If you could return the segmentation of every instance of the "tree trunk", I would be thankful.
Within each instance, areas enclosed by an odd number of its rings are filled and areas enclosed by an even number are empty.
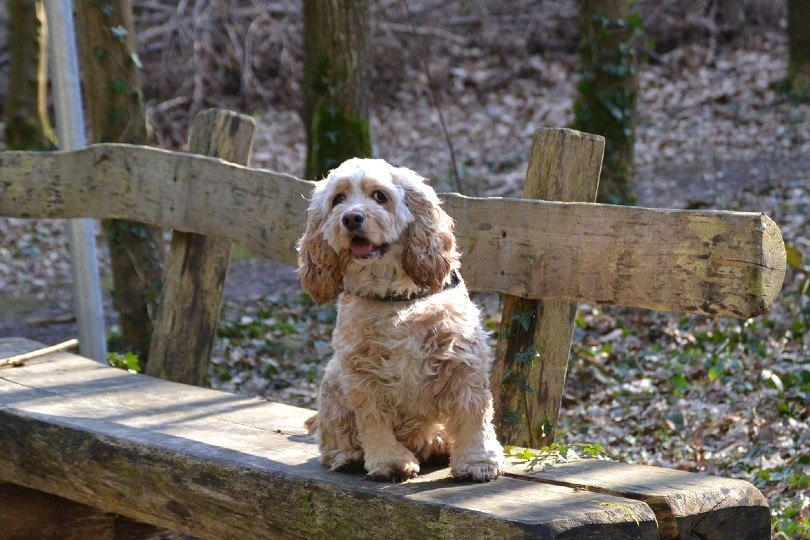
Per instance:
[[[635,38],[641,26],[640,16],[631,10],[631,0],[578,0],[580,28],[581,78],[578,88],[579,94],[574,106],[575,114],[574,127],[579,130],[604,136],[606,140],[605,160],[599,185],[598,202],[618,204],[634,204],[636,200],[634,177],[635,107],[636,101],[636,63]]]
[[[369,73],[369,0],[304,0],[304,105],[302,116],[306,132],[307,152],[305,178],[320,178],[347,158],[371,156],[372,150],[368,119]]]
[[[810,23],[810,2],[806,0],[787,0],[788,20],[787,30],[788,36],[788,80],[790,84],[790,95],[796,98],[810,101],[810,32],[807,27]]]
[[[41,0],[8,0],[10,65],[8,84],[5,104],[5,128],[6,144],[9,149],[20,150],[41,150],[52,149],[54,136],[47,114],[47,33],[44,10]]]
[[[132,8],[129,0],[107,0],[103,3],[93,0],[78,0],[75,4],[85,96],[92,130],[92,141],[145,144],[147,135],[139,72],[140,64],[136,51]],[[122,352],[133,352],[139,356],[142,369],[146,366],[149,343],[161,282],[163,255],[163,243],[160,229],[135,222],[122,220],[108,220],[103,223],[111,255],[114,287],[113,302],[119,314],[122,338]]]

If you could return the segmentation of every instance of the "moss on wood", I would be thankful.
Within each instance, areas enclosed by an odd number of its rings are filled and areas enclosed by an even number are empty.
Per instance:
[[[636,87],[636,69],[637,59],[635,42],[642,26],[642,21],[631,0],[580,0],[580,28],[581,78],[578,88],[579,94],[574,106],[576,129],[605,136],[606,141],[605,158],[601,176],[597,201],[616,204],[634,204],[636,200],[634,178],[634,160]]]
[[[347,159],[353,157],[369,157],[371,153],[371,139],[368,120],[347,113],[344,108],[336,106],[317,109],[313,116],[311,131],[312,148],[309,157],[308,170],[313,178],[318,178]]]

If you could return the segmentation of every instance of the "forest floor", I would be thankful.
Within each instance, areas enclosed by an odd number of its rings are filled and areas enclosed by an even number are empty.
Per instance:
[[[624,460],[743,478],[753,482],[769,497],[777,534],[810,538],[810,197],[810,105],[792,102],[778,89],[785,70],[785,40],[780,34],[764,32],[729,47],[686,45],[660,55],[641,67],[636,152],[639,205],[674,208],[710,208],[764,212],[778,222],[789,249],[791,263],[780,300],[768,313],[749,322],[585,305],[579,309],[558,439],[570,443],[597,443]],[[409,70],[412,84],[399,87],[394,98],[374,104],[372,124],[378,156],[408,166],[433,179],[437,190],[460,190],[471,195],[519,195],[532,133],[537,127],[570,125],[576,80],[576,53],[541,52],[526,55],[504,68],[503,58],[468,46],[464,55],[429,66],[440,93],[432,96],[424,72]],[[229,273],[221,322],[211,369],[211,386],[312,408],[321,371],[331,352],[330,337],[335,317],[334,306],[314,307],[298,286],[293,269],[257,259],[237,246]],[[76,335],[63,223],[0,218],[0,336],[19,335],[51,344]],[[253,165],[298,174],[302,168],[305,141],[297,112],[272,104],[259,111]],[[457,182],[432,99],[437,97],[459,162]],[[498,297],[475,294],[492,328],[498,328]],[[108,265],[102,252],[105,291],[111,289]],[[115,330],[115,316],[107,297],[108,324]]]

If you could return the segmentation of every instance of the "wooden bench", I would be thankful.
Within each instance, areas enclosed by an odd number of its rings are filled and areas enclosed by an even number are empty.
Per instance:
[[[446,469],[435,469],[403,484],[377,484],[357,475],[327,472],[317,462],[317,449],[301,427],[311,411],[169,381],[202,384],[215,327],[231,241],[284,264],[295,264],[295,241],[303,231],[306,199],[313,184],[287,175],[243,167],[219,159],[137,146],[105,144],[65,153],[0,152],[0,216],[31,218],[113,217],[139,220],[175,230],[166,287],[147,373],[169,380],[121,371],[69,353],[55,353],[15,366],[0,367],[0,482],[0,529],[22,538],[34,531],[94,528],[93,537],[120,537],[120,516],[204,538],[688,538],[768,538],[771,518],[763,495],[746,481],[593,459],[527,472],[525,461],[509,457],[506,475],[489,484],[453,483]],[[526,365],[528,381],[539,389],[518,423],[499,422],[502,442],[547,441],[556,423],[565,367],[543,361],[544,351],[569,347],[576,301],[747,318],[759,314],[774,302],[786,271],[784,248],[778,228],[767,216],[751,213],[643,209],[577,202],[472,198],[447,193],[444,206],[456,222],[465,279],[472,290],[505,293],[504,331],[492,380],[501,412],[516,400],[503,374]],[[598,180],[602,140],[568,130],[544,130],[535,137],[526,190],[546,191],[546,198],[587,199],[593,185],[573,194],[565,186],[573,177],[586,186]],[[191,146],[193,150],[247,163],[252,132],[248,118],[214,110],[197,118]],[[15,338],[0,340],[0,359],[41,348],[36,342]],[[533,344],[541,348],[538,361],[515,367],[515,356]],[[511,325],[513,309],[533,310],[529,324]]]

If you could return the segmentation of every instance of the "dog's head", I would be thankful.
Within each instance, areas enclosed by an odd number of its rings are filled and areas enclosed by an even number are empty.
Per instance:
[[[350,264],[371,265],[393,256],[402,257],[398,262],[418,288],[439,292],[459,257],[452,232],[452,221],[442,209],[435,193],[422,177],[407,168],[393,167],[383,160],[353,158],[328,173],[327,178],[317,183],[308,209],[306,231],[298,243],[300,279],[304,289],[319,303],[330,301],[340,293],[345,267]]]

